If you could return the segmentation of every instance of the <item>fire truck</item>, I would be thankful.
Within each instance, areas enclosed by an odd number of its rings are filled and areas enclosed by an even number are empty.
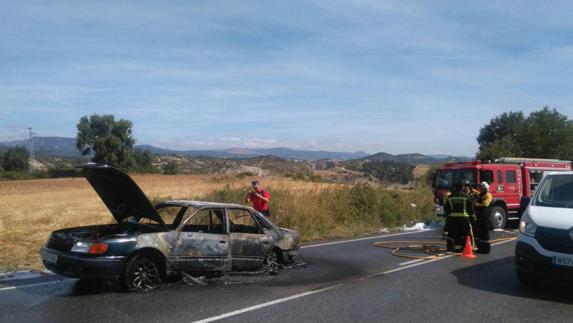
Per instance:
[[[471,161],[455,163],[445,163],[434,173],[432,185],[436,207],[436,215],[445,216],[443,204],[445,194],[450,191],[453,184],[457,182],[469,182],[473,187],[477,187],[480,182],[487,182],[490,186],[489,192],[494,196],[490,211],[491,228],[495,229],[504,228],[508,220],[519,219],[537,186],[543,176],[544,172],[552,171],[571,171],[571,161],[551,159],[511,158],[501,158],[494,161]]]

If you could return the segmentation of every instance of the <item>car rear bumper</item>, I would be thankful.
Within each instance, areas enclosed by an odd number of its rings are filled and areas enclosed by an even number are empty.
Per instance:
[[[572,255],[553,252],[542,248],[534,238],[520,234],[516,245],[515,256],[516,267],[517,271],[534,276],[540,279],[553,279],[573,282],[573,267],[557,265],[553,265],[553,257],[566,256],[572,257]]]
[[[92,257],[80,256],[43,247],[41,250],[41,256],[45,267],[51,271],[62,276],[74,278],[87,279],[116,279],[122,272],[127,259],[126,257]]]

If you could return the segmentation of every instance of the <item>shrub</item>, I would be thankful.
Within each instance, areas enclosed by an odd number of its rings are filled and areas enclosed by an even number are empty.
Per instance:
[[[4,170],[8,172],[18,172],[27,171],[29,166],[29,159],[30,155],[25,147],[16,147],[7,149],[2,155],[2,159],[0,162]]]
[[[175,175],[179,173],[180,172],[179,167],[179,165],[174,161],[169,161],[168,163],[163,166],[163,173],[169,175]]]
[[[303,240],[312,240],[359,234],[373,233],[384,227],[394,227],[418,221],[424,221],[433,219],[433,202],[431,192],[427,186],[417,187],[412,190],[392,190],[385,187],[362,184],[321,190],[290,190],[274,187],[266,188],[271,194],[270,209],[272,219],[277,225],[297,229]],[[211,201],[242,204],[249,187],[234,188],[228,185],[222,189],[214,191],[202,198]],[[416,205],[415,209],[412,204]]]

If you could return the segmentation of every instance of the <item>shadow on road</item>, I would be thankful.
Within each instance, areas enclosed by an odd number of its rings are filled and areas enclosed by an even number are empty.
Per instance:
[[[517,279],[515,272],[514,257],[512,256],[484,263],[469,267],[459,269],[452,272],[456,277],[459,283],[465,286],[491,292],[519,297],[531,298],[553,302],[573,304],[573,295],[571,291],[573,284],[553,281],[542,282],[538,287],[530,288],[520,285]]]
[[[319,255],[308,259],[300,266],[291,266],[280,270],[278,275],[270,275],[266,272],[233,272],[228,275],[213,278],[197,277],[197,281],[187,282],[178,275],[169,276],[159,289],[163,290],[182,290],[181,286],[194,287],[199,290],[208,289],[235,288],[240,286],[265,287],[297,287],[330,284],[361,276],[366,274],[365,269],[351,262],[336,259],[332,259],[327,256]],[[75,297],[105,294],[125,293],[116,282],[108,282],[100,280],[78,280],[59,290],[54,294],[63,297]],[[35,290],[27,290],[27,292],[36,294],[43,293]],[[43,292],[50,294],[52,290],[48,289]]]
[[[119,286],[110,282],[101,281],[95,280],[78,280],[72,287],[69,294],[66,296],[80,296],[93,295],[114,292],[119,292],[120,290]]]

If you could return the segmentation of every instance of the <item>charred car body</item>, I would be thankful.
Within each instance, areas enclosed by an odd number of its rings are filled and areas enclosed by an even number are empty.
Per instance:
[[[76,227],[54,231],[41,251],[42,260],[46,268],[63,276],[88,279],[116,279],[129,290],[143,290],[156,288],[168,272],[183,272],[207,274],[217,274],[232,270],[252,270],[266,266],[271,270],[277,269],[278,263],[293,261],[298,255],[299,236],[296,231],[280,228],[252,208],[241,205],[180,200],[166,201],[153,206],[133,180],[126,174],[114,168],[99,164],[88,164],[83,166],[82,173],[103,201],[116,220],[117,224]]]

